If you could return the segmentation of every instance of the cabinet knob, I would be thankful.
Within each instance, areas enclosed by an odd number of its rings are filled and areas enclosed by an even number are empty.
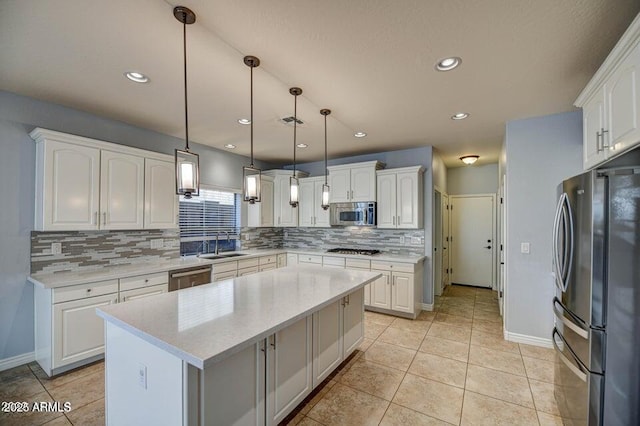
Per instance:
[[[91,291],[91,289],[87,289],[87,293],[90,293]]]
[[[148,283],[149,281],[149,279],[145,279],[145,283]]]

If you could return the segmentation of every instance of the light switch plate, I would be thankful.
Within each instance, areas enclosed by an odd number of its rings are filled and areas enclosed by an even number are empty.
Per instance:
[[[404,244],[405,242],[405,238],[404,236],[400,236],[399,238],[399,242],[400,244]]]
[[[530,254],[530,243],[526,242],[522,242],[524,243],[521,243],[521,253],[524,254]]]
[[[144,364],[140,363],[139,365],[138,374],[138,380],[139,386],[146,390],[147,388],[147,368]]]
[[[421,238],[419,237],[413,237],[411,238],[412,244],[417,245],[419,245],[421,242]]]

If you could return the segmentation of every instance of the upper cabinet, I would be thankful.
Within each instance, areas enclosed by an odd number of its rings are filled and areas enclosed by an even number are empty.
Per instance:
[[[37,128],[30,135],[36,142],[36,196],[35,229],[41,231],[62,231],[161,228],[177,228],[177,197],[175,193],[175,173],[171,156]]]
[[[423,227],[423,178],[424,168],[420,166],[402,168],[381,170],[377,172],[377,228],[403,229],[418,229]]]
[[[260,185],[261,193],[261,201],[253,204],[248,204],[247,209],[248,215],[247,222],[247,226],[252,227],[270,227],[274,226],[274,178],[270,176],[261,175],[261,181]]]
[[[592,168],[640,143],[640,95],[639,91],[640,77],[640,14],[622,37],[574,104],[583,109],[583,163],[585,171]]]
[[[262,173],[268,176],[272,176],[274,180],[273,221],[275,227],[298,227],[298,214],[299,206],[294,208],[289,204],[290,196],[290,178],[292,175],[292,171],[286,170],[269,170]],[[296,171],[296,177],[301,178],[308,176],[306,172]]]
[[[376,171],[382,168],[383,164],[377,161],[371,161],[369,162],[357,163],[328,167],[329,174],[330,198],[330,203],[351,202],[364,202],[376,200]]]
[[[330,227],[329,210],[325,210],[321,208],[322,196],[322,187],[324,183],[324,176],[320,177],[315,177],[300,179],[300,197],[298,209],[299,209],[299,227]]]

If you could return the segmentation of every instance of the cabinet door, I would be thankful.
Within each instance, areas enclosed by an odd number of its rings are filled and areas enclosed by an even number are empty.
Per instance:
[[[116,303],[119,295],[112,294],[53,304],[53,369],[104,353],[104,322],[95,312],[96,308]]]
[[[314,226],[315,206],[314,194],[315,190],[315,184],[313,180],[301,179],[300,182],[299,207],[298,205],[299,213],[299,227],[310,227]]]
[[[296,227],[298,224],[298,208],[294,208],[289,204],[290,190],[290,185],[289,176],[278,176],[274,183],[274,220],[276,221],[273,226],[280,227]]]
[[[329,175],[330,187],[330,202],[334,203],[341,202],[346,202],[350,201],[351,180],[350,169],[341,169],[339,170],[332,170]]]
[[[377,272],[381,272],[382,276],[376,280],[371,284],[371,293],[370,298],[371,306],[388,309],[392,308],[391,307],[390,278],[391,273],[387,271],[375,271]]]
[[[375,201],[376,193],[376,176],[375,169],[371,165],[366,167],[356,168],[351,169],[351,197],[350,201],[357,202]]]
[[[131,155],[103,150],[101,154],[100,203],[101,216],[100,229],[143,229],[144,197],[144,158]]]
[[[343,332],[343,305],[343,301],[339,300],[328,306],[313,314],[313,388],[321,383],[343,360],[343,340],[342,336]]]
[[[366,306],[370,306],[371,304],[371,299],[370,295],[371,293],[371,284],[366,284],[364,288],[364,305]]]
[[[151,296],[160,294],[168,292],[168,284],[162,284],[160,285],[151,286],[132,290],[121,291],[119,295],[119,301],[124,302]]]
[[[300,403],[312,391],[312,314],[293,324],[269,337],[267,341],[267,372],[266,377],[267,399],[267,425],[276,425]]]
[[[396,222],[397,228],[406,229],[416,229],[420,227],[419,204],[419,184],[418,180],[421,176],[417,173],[398,173],[396,176]]]
[[[261,180],[261,201],[257,203],[247,205],[247,227],[270,227],[274,225],[273,221],[274,215],[274,184],[272,180],[268,180],[263,177]]]
[[[640,110],[640,94],[638,93],[640,81],[639,71],[640,63],[640,44],[638,44],[621,64],[608,81],[605,86],[607,105],[606,111],[609,131],[604,137],[604,144],[614,151],[609,154],[613,154],[640,142],[640,130],[638,121]]]
[[[254,266],[254,267],[245,268],[241,269],[238,269],[237,276],[244,276],[253,274],[259,272],[259,268],[258,266]]]
[[[175,170],[173,162],[164,161],[145,158],[144,191],[144,229],[165,229],[178,227],[178,197],[175,193]]]
[[[298,255],[294,253],[288,253],[286,259],[286,265],[288,266],[297,265],[298,263]]]
[[[98,229],[97,215],[99,211],[100,165],[100,153],[98,149],[85,147],[54,141],[46,141],[43,150],[43,175],[41,180],[36,179],[43,184],[42,193],[42,200],[36,200],[36,209],[42,209],[36,212],[36,229],[47,231],[54,230],[93,230]]]
[[[314,227],[330,227],[330,214],[329,209],[325,210],[322,207],[322,188],[324,184],[324,179],[320,179],[315,182],[314,206],[315,210],[314,217]]]
[[[396,193],[396,174],[384,174],[377,176],[377,228],[396,228],[396,204],[397,200]]]
[[[212,282],[216,282],[225,280],[235,278],[238,276],[237,271],[231,271],[227,272],[223,272],[214,274],[213,277]]]
[[[412,274],[398,272],[394,272],[392,278],[391,303],[391,309],[404,312],[413,313],[414,311],[414,275]]]
[[[364,289],[362,288],[346,296],[343,317],[343,342],[344,358],[347,358],[362,343],[364,336]]]
[[[601,137],[598,136],[604,126],[604,94],[598,93],[595,97],[588,102],[583,108],[583,161],[584,169],[587,170],[606,160],[608,152],[602,148],[602,144]]]
[[[278,254],[277,257],[277,267],[279,268],[287,266],[287,254],[283,254]]]

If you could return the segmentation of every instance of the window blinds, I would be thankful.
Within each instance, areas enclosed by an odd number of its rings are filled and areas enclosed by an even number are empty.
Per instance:
[[[218,234],[221,239],[226,239],[228,234],[230,239],[238,239],[240,230],[240,195],[230,192],[201,189],[200,196],[187,199],[181,196],[179,202],[179,216],[180,238],[181,242],[214,240]]]

